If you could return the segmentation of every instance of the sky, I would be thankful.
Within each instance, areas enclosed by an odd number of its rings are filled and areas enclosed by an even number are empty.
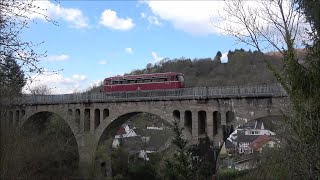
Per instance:
[[[57,25],[46,21],[43,17],[36,14],[30,15],[34,22],[29,24],[29,28],[23,31],[22,39],[36,43],[45,42],[35,47],[36,52],[46,52],[47,57],[42,59],[39,65],[47,71],[42,75],[34,76],[34,81],[26,86],[25,92],[30,88],[40,85],[47,85],[54,94],[60,94],[77,92],[85,90],[107,77],[128,73],[133,70],[145,68],[148,63],[154,64],[165,58],[178,58],[182,57],[191,58],[214,58],[218,50],[223,53],[222,61],[227,62],[226,53],[237,48],[249,49],[249,47],[239,43],[232,37],[227,35],[221,31],[213,20],[221,15],[224,1],[123,1],[81,0],[58,1],[40,0],[35,2],[37,6],[47,10],[42,12],[53,20],[57,21]]]

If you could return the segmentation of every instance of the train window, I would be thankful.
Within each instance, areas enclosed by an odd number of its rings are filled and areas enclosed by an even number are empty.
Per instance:
[[[119,84],[119,81],[114,80],[113,79],[112,84]]]
[[[152,77],[152,82],[160,82],[160,79],[156,77]]]
[[[143,81],[144,83],[151,82],[151,79],[144,79]]]
[[[128,84],[132,84],[135,83],[135,80],[131,79],[129,81],[128,79]]]
[[[125,79],[121,79],[123,80],[120,80],[120,84],[127,84],[129,82]]]
[[[143,83],[143,80],[140,78],[139,77],[136,81],[136,83]]]
[[[161,83],[163,81],[167,81],[167,77],[160,77],[159,81],[160,79]]]

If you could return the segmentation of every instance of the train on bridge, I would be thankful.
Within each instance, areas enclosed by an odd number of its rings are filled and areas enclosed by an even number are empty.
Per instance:
[[[104,92],[108,92],[131,91],[137,91],[142,90],[140,91],[149,90],[157,90],[172,89],[183,88],[185,87],[184,76],[182,73],[172,72],[168,72],[166,73],[143,74],[139,75],[131,75],[119,76],[111,77],[104,79]]]

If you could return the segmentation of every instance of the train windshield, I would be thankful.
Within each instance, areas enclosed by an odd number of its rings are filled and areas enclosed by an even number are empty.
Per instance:
[[[178,81],[183,82],[184,82],[184,77],[182,75],[178,75],[177,77]]]

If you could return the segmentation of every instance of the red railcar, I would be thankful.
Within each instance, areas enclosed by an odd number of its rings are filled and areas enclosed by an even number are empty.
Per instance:
[[[106,78],[104,81],[104,91],[107,92],[128,91],[147,90],[173,89],[186,87],[185,86],[184,81],[184,75],[180,73],[173,72],[170,72],[166,73],[144,74],[138,75],[134,75],[118,76]]]

